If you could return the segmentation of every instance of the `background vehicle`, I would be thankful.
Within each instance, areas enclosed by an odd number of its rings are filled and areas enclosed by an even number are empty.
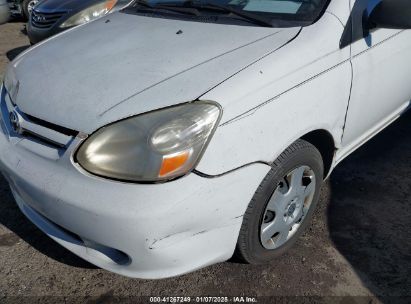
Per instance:
[[[9,20],[10,16],[10,10],[8,4],[6,0],[0,0],[0,24],[6,23]]]
[[[24,19],[28,20],[31,12],[34,7],[40,0],[6,0],[9,4],[10,9],[12,15],[19,15],[23,17]]]
[[[85,23],[105,15],[110,12],[118,10],[128,5],[132,0],[45,0],[37,5],[31,16],[27,29],[29,39],[32,44],[36,43],[53,35],[75,26]]]

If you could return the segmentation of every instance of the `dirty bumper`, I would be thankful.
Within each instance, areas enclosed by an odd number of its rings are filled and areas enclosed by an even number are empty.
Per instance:
[[[22,212],[45,233],[63,246],[84,259],[102,268],[127,276],[143,278],[161,278],[183,274],[208,265],[229,259],[233,254],[244,212],[258,185],[270,168],[265,165],[253,165],[217,178],[206,178],[193,174],[174,181],[162,184],[133,184],[111,181],[91,176],[77,168],[71,157],[77,143],[73,142],[70,148],[60,155],[43,150],[48,149],[29,139],[10,139],[4,134],[0,134],[0,168],[9,183],[15,198]]]

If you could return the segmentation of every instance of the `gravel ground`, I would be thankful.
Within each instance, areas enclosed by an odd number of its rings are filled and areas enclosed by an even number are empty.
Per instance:
[[[221,263],[184,276],[163,280],[142,280],[125,278],[97,268],[78,258],[45,236],[21,214],[15,204],[5,180],[0,176],[0,302],[26,302],[60,299],[99,302],[111,301],[119,297],[136,300],[142,298],[128,298],[132,296],[196,296],[200,295],[249,296],[258,296],[259,303],[265,300],[264,296],[287,296],[287,300],[315,302],[319,301],[341,303],[411,302],[411,239],[410,235],[411,219],[411,113],[404,116],[339,165],[331,177],[323,186],[320,203],[312,224],[304,235],[290,252],[269,265],[253,266],[230,262]],[[0,26],[0,79],[4,73],[6,64],[29,45],[22,22],[14,22]],[[288,296],[311,296],[306,298]]]

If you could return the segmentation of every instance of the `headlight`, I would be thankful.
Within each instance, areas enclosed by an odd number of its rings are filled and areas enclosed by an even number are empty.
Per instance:
[[[76,159],[80,166],[90,173],[101,176],[118,180],[148,182],[163,181],[185,175],[195,167],[199,160],[218,123],[221,113],[219,105],[209,102],[197,102],[177,106],[151,112],[123,120],[102,128],[90,136],[79,148],[76,155]]]
[[[68,19],[63,23],[59,27],[64,28],[76,26],[88,22],[104,15],[108,13],[114,6],[117,2],[117,0],[106,0],[101,3],[92,6],[74,15]]]

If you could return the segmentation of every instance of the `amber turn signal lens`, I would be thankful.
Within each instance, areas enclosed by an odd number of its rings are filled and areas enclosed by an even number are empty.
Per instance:
[[[182,167],[186,163],[188,159],[190,154],[189,151],[184,151],[184,152],[169,156],[164,156],[163,159],[159,174],[160,177],[164,177]]]
[[[117,2],[117,0],[109,0],[107,1],[105,6],[108,11],[110,11],[114,6]]]

